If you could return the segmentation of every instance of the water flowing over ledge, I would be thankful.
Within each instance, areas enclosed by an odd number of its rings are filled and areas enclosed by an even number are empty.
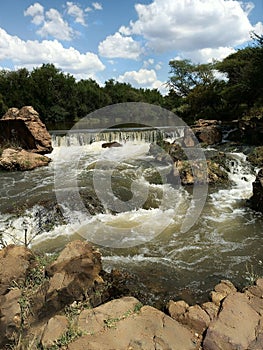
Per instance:
[[[130,131],[113,130],[105,134],[99,133],[103,141],[97,141],[93,139],[95,132],[87,133],[84,139],[83,131],[67,135],[53,134],[53,151],[50,155],[53,161],[48,167],[24,173],[1,173],[1,206],[0,227],[6,241],[11,242],[14,238],[23,243],[25,229],[33,249],[42,250],[49,252],[60,250],[68,241],[81,236],[90,240],[94,239],[103,243],[102,251],[105,269],[122,268],[133,272],[140,277],[141,286],[146,290],[152,287],[153,295],[169,297],[169,293],[175,290],[179,293],[193,293],[200,296],[209,291],[220,278],[228,278],[238,285],[243,285],[246,281],[246,272],[252,265],[256,272],[261,270],[262,247],[261,240],[262,217],[245,206],[245,201],[252,195],[252,183],[255,177],[243,152],[226,152],[230,182],[230,186],[211,186],[203,212],[194,227],[186,233],[180,233],[180,227],[186,211],[191,201],[191,190],[181,186],[177,188],[171,185],[156,182],[156,169],[160,174],[167,172],[166,168],[157,164],[149,169],[149,164],[154,161],[148,153],[150,143],[156,142],[159,131],[142,129]],[[72,163],[71,159],[78,156],[85,150],[79,161],[77,169],[70,169],[77,174],[79,190],[91,189],[95,163],[102,157],[114,165],[118,161],[114,192],[118,196],[129,196],[129,184],[136,180],[138,191],[147,189],[149,196],[148,207],[129,210],[113,214],[109,211],[99,212],[95,215],[86,215],[69,207],[70,197],[62,204],[64,216],[60,217],[54,204],[56,200],[54,190],[54,175],[55,167],[59,167],[64,175],[62,186],[70,194],[71,179],[67,177]],[[118,239],[118,235],[124,228],[133,234],[129,238],[140,240],[140,246],[128,248],[107,248],[107,242],[112,239]],[[112,140],[121,141],[123,147],[112,149],[101,149],[102,143]],[[181,132],[172,133],[168,128],[163,128],[163,134],[170,140],[182,137]],[[82,232],[77,232],[80,221],[83,227]],[[14,213],[16,207],[20,209],[20,214]],[[154,234],[163,227],[159,236]]]

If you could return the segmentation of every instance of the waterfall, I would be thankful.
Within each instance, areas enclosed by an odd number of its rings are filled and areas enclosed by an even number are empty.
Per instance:
[[[131,128],[113,129],[101,130],[97,129],[69,130],[70,131],[62,130],[55,130],[49,131],[52,137],[52,141],[53,147],[58,147],[62,146],[66,147],[75,146],[81,146],[88,145],[94,142],[102,141],[109,142],[116,141],[121,143],[125,143],[127,141],[133,141],[151,143],[156,143],[160,139],[169,139],[171,142],[178,139],[184,137],[184,127],[179,127],[171,129],[170,127],[154,128],[144,127],[142,128]]]

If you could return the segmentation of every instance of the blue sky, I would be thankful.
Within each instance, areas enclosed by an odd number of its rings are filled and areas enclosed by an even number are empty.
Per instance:
[[[249,42],[251,30],[263,35],[263,0],[240,1],[234,0],[106,0],[97,1],[81,0],[75,1],[55,0],[7,0],[0,3],[0,69],[16,69],[25,67],[30,70],[45,63],[53,63],[64,72],[72,74],[78,79],[95,79],[101,86],[107,80],[112,78],[121,82],[130,82],[134,87],[157,88],[164,93],[164,84],[169,78],[169,60],[187,58],[195,62],[208,62],[215,58],[221,60],[239,47],[243,47]]]

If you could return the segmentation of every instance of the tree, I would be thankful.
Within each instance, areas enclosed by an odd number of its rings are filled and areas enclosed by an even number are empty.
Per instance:
[[[227,74],[228,78],[228,82],[222,92],[222,96],[228,105],[229,109],[238,116],[243,112],[247,111],[257,104],[262,105],[263,99],[263,41],[262,37],[257,36],[254,45],[239,50],[235,53],[230,55],[217,64],[217,69]]]

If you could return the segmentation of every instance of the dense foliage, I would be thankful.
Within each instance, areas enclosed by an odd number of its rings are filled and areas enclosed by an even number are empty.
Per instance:
[[[127,83],[121,83],[111,79],[105,82],[104,86],[99,86],[97,82],[91,79],[77,81],[72,75],[64,73],[52,64],[44,64],[30,72],[25,68],[14,71],[0,70],[0,115],[3,115],[8,108],[13,107],[20,108],[25,105],[32,105],[39,113],[43,121],[50,125],[59,125],[66,128],[89,113],[106,105],[124,102],[144,102],[158,105],[174,112],[188,122],[200,118],[234,119],[246,116],[254,116],[261,117],[263,113],[263,37],[254,35],[254,45],[241,49],[225,58],[222,62],[216,62],[205,64],[194,64],[189,60],[173,60],[169,62],[170,68],[170,76],[167,84],[170,93],[163,97],[157,89],[138,89]]]
[[[202,117],[208,118],[231,119],[253,116],[262,117],[263,113],[263,38],[254,34],[254,45],[241,49],[225,58],[222,62],[216,62],[205,64],[194,64],[188,60],[173,60],[169,62],[171,75],[168,82],[168,86],[176,95],[173,111],[177,113],[185,119],[196,119]],[[180,103],[178,103],[178,96],[181,98]]]

